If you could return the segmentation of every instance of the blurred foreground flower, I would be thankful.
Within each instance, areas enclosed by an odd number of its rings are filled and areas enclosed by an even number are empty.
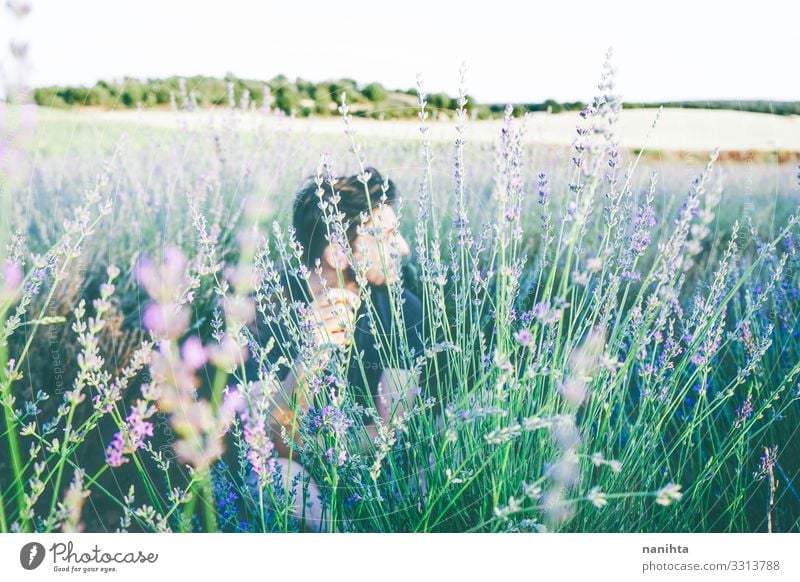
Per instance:
[[[656,503],[663,506],[669,505],[674,501],[679,501],[683,495],[680,491],[682,485],[671,483],[669,483],[656,492]]]
[[[21,285],[23,277],[22,269],[20,264],[12,261],[5,261],[0,282],[0,305],[7,303],[13,303],[19,295]]]
[[[175,452],[180,461],[191,465],[197,469],[202,470],[208,469],[213,462],[220,458],[224,450],[224,436],[227,432],[236,412],[241,410],[243,405],[243,396],[237,391],[229,391],[225,395],[222,405],[215,415],[210,403],[206,400],[199,400],[186,406],[181,406],[172,416],[171,423],[176,433],[181,437],[175,444]]]

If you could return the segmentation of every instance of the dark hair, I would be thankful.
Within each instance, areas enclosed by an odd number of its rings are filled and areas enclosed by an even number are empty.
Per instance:
[[[339,194],[338,210],[343,216],[343,222],[348,222],[347,237],[351,245],[357,234],[357,228],[360,223],[360,215],[364,212],[369,213],[380,204],[383,197],[384,179],[376,169],[369,167],[364,170],[370,175],[366,183],[366,189],[369,193],[369,200],[365,188],[365,184],[358,179],[358,175],[338,179],[333,185],[333,191],[327,181],[321,185],[324,191],[322,199],[329,202],[334,193]],[[296,238],[303,248],[302,262],[308,267],[313,267],[316,260],[321,257],[327,244],[327,229],[323,220],[323,213],[318,204],[320,200],[317,194],[317,185],[314,176],[309,176],[296,195],[293,208],[293,223]],[[398,195],[393,180],[388,180],[388,188],[386,192],[386,203],[393,207]]]

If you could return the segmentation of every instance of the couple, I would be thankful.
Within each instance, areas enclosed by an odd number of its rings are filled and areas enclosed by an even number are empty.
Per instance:
[[[284,293],[290,301],[301,301],[311,308],[314,335],[319,343],[328,343],[350,354],[347,391],[364,407],[373,403],[383,421],[388,422],[393,415],[400,415],[413,402],[419,383],[408,361],[392,367],[384,367],[386,354],[380,355],[375,343],[391,346],[398,343],[380,335],[403,336],[397,329],[388,286],[398,281],[401,260],[410,253],[409,245],[400,232],[395,207],[398,201],[396,186],[391,180],[385,181],[375,168],[368,168],[360,181],[357,175],[339,179],[332,185],[309,179],[296,195],[293,210],[293,224],[297,241],[303,246],[302,262],[311,274],[307,280],[284,274],[281,280]],[[308,410],[310,399],[304,381],[306,369],[295,359],[290,367],[281,364],[278,375],[284,389],[274,395],[277,405],[271,409],[271,438],[279,455],[278,464],[289,488],[297,472],[305,481],[306,475],[294,448],[287,447],[280,435],[281,426],[299,442],[298,421],[289,402],[295,400],[299,409]],[[347,239],[356,264],[366,264],[366,283],[369,287],[376,317],[370,326],[366,304],[360,303],[359,284],[346,255],[337,244],[330,244],[318,193],[319,188],[326,189],[321,199],[327,202],[334,196],[338,199],[338,209],[347,228]],[[422,305],[418,297],[404,289],[402,293],[402,318],[409,349],[416,358],[423,352],[422,332],[423,318]],[[270,355],[278,356],[289,351],[292,358],[298,351],[286,341],[287,331],[274,322],[266,325],[260,312],[250,329],[257,343],[264,347],[272,336],[276,338],[276,346]],[[304,519],[304,530],[324,530],[318,485],[311,478],[305,508],[301,507],[302,491],[297,492],[294,516]],[[251,357],[244,366],[249,381],[258,377],[258,362]],[[367,432],[373,440],[376,432],[375,423],[365,420]],[[400,362],[402,358],[394,356],[393,361]]]

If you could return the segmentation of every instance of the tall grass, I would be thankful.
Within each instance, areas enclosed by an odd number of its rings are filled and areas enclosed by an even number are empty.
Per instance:
[[[431,142],[425,88],[419,80],[420,142],[361,142],[342,99],[343,140],[293,134],[291,119],[279,130],[240,131],[244,112],[230,107],[221,130],[190,126],[176,109],[176,131],[129,127],[121,140],[92,132],[71,145],[68,133],[45,125],[28,145],[5,137],[4,145],[29,157],[30,172],[5,168],[3,270],[0,288],[0,390],[4,412],[0,432],[0,531],[297,531],[303,526],[291,511],[294,498],[307,495],[308,480],[285,481],[266,427],[280,389],[273,349],[298,357],[308,370],[302,387],[311,395],[311,410],[297,410],[299,442],[284,434],[321,490],[326,526],[330,531],[798,531],[800,511],[797,422],[799,389],[797,185],[785,185],[792,168],[718,167],[714,153],[702,164],[655,171],[651,160],[618,149],[614,126],[621,106],[607,61],[595,100],[583,111],[571,151],[529,147],[523,119],[508,112],[493,150],[469,142],[465,81],[460,91],[453,144]],[[313,341],[302,312],[290,300],[273,304],[282,271],[310,278],[285,213],[300,179],[314,172],[330,241],[347,240],[336,206],[336,177],[350,172],[365,176],[369,164],[392,176],[406,196],[398,212],[415,251],[401,281],[389,287],[394,321],[379,352],[385,368],[412,367],[420,380],[413,406],[384,423],[373,404],[362,409],[346,382],[349,358]],[[411,354],[402,328],[401,288],[417,293],[425,313],[425,353]],[[251,333],[253,321],[282,324],[289,334],[274,344]],[[367,285],[361,285],[369,326],[380,327]],[[248,357],[261,361],[259,378],[244,377]],[[366,266],[348,249],[349,261],[363,283]],[[377,424],[377,438],[368,439],[364,414]]]

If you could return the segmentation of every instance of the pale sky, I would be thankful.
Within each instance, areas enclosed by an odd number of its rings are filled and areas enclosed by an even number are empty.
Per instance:
[[[32,0],[33,11],[22,28],[15,31],[5,10],[0,21],[0,51],[4,63],[8,61],[7,38],[20,37],[30,41],[31,83],[36,86],[51,84],[92,84],[99,79],[204,75],[223,76],[228,70],[238,76],[266,80],[280,73],[315,81],[348,76],[361,83],[377,81],[392,89],[413,89],[418,71],[422,73],[428,90],[457,94],[459,65],[466,60],[468,92],[480,102],[532,102],[552,98],[559,100],[587,100],[594,94],[606,48],[614,47],[618,91],[626,101],[733,99],[800,100],[800,32],[800,1],[758,2],[683,0],[624,2],[531,2],[499,0],[472,3],[407,0],[387,2],[358,0],[330,1],[205,2],[182,0]]]

